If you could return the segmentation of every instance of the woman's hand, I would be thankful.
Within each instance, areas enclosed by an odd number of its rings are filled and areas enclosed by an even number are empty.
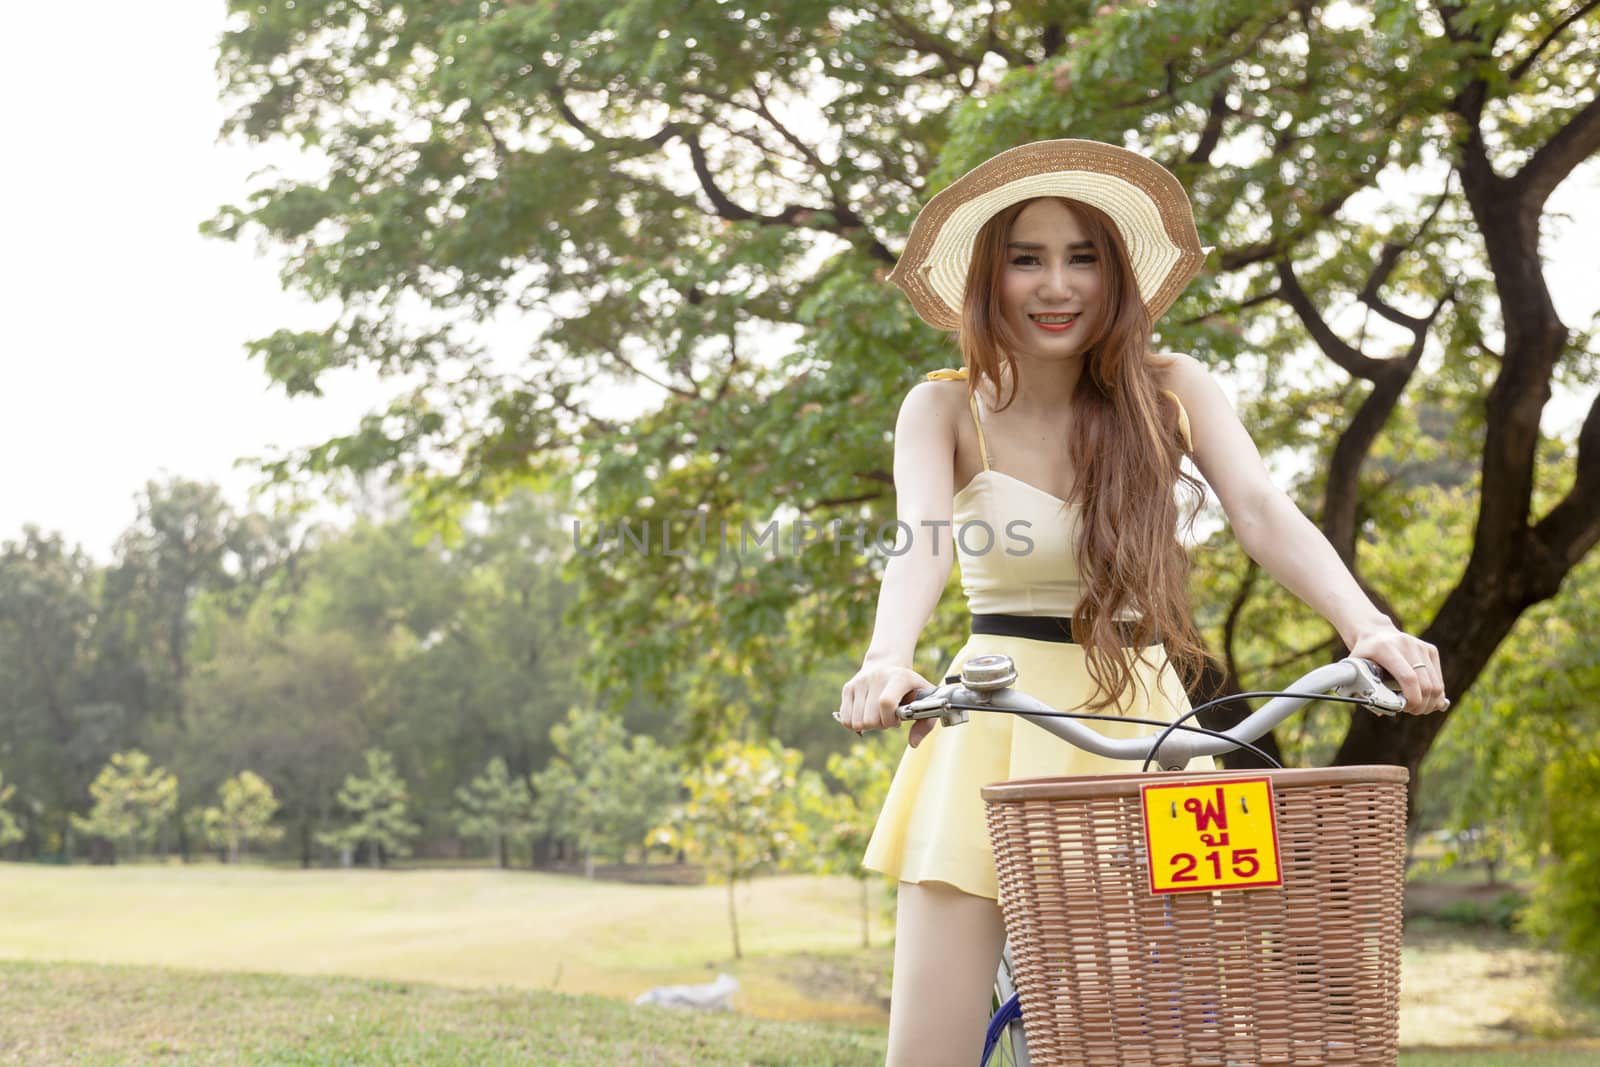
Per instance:
[[[896,707],[907,702],[917,691],[935,688],[932,684],[909,667],[899,663],[869,661],[842,687],[840,708],[835,716],[841,724],[860,735],[864,730],[898,728],[900,721],[896,714]],[[910,735],[910,743],[914,747],[933,725],[931,719],[915,723]]]
[[[1405,712],[1409,714],[1426,714],[1448,706],[1437,647],[1389,626],[1363,632],[1350,649],[1350,655],[1374,661],[1398,682],[1406,699]]]

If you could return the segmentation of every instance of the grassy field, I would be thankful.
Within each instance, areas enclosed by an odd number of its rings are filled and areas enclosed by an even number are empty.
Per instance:
[[[859,951],[858,885],[848,878],[773,878],[738,888],[744,960],[732,961],[725,887],[639,886],[523,872],[477,871],[308,871],[216,866],[99,868],[2,865],[0,877],[0,958],[160,965],[213,970],[357,976],[481,988],[506,987],[633,997],[657,985],[708,982],[721,970],[740,978],[740,1010],[763,1018],[882,1024],[887,1003],[858,993],[862,982],[887,985],[889,950]]]
[[[840,878],[766,878],[738,891],[746,959],[731,960],[724,887],[639,886],[517,871],[306,871],[213,867],[56,868],[4,865],[0,867],[0,959],[27,961],[0,965],[0,1063],[868,1063],[881,1061],[890,954],[886,946],[860,951],[856,883]],[[1554,958],[1507,935],[1414,921],[1408,928],[1403,964],[1402,1038],[1407,1066],[1600,1063],[1600,1021],[1553,996]],[[634,1009],[627,1001],[654,985],[709,981],[719,971],[739,977],[738,1015],[710,1019]],[[1465,1052],[1463,1046],[1507,1045],[1513,1050]]]
[[[80,964],[0,963],[0,1065],[100,1067],[198,1067],[202,1065],[440,1065],[448,1067],[496,1067],[500,1065],[794,1065],[798,1067],[868,1067],[882,1062],[883,1036],[879,1030],[754,1020],[734,1015],[696,1015],[632,1006],[607,998],[511,990],[467,990],[428,985],[338,978],[233,974]],[[1600,1042],[1556,1048],[1529,1047],[1512,1050],[1446,1049],[1402,1053],[1399,1067],[1590,1067],[1600,1056]]]
[[[414,983],[272,975],[217,975],[194,971],[74,964],[0,963],[0,1064],[45,1067],[60,1064],[105,1067],[128,1065],[236,1065],[419,1064],[488,1067],[495,1065],[700,1065],[704,1064],[871,1065],[882,1061],[882,1032],[633,1007],[616,999],[511,990],[468,990]]]

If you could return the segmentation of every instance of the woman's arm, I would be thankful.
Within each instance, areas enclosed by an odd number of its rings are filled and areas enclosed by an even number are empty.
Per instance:
[[[890,558],[881,584],[872,638],[860,669],[842,689],[839,720],[855,731],[899,726],[894,710],[906,694],[931,685],[911,668],[916,644],[948,581],[955,557],[951,529],[956,432],[952,400],[965,389],[950,382],[922,382],[911,389],[901,407],[895,431],[894,472],[898,519],[911,530],[908,550]],[[919,741],[928,724],[919,723],[910,735],[913,744]]]
[[[1375,660],[1399,682],[1407,700],[1406,711],[1420,714],[1438,709],[1445,699],[1437,648],[1399,630],[1368,598],[1324,535],[1272,481],[1253,442],[1221,390],[1204,367],[1190,356],[1172,356],[1163,374],[1165,386],[1175,392],[1189,413],[1194,462],[1220,501],[1240,546],[1281,584],[1333,625],[1351,654]]]

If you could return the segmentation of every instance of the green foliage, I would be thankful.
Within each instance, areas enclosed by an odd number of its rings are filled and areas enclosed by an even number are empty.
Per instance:
[[[1461,728],[1447,736],[1424,771],[1440,784],[1431,817],[1457,834],[1470,833],[1505,851],[1507,864],[1533,873],[1524,927],[1552,940],[1563,952],[1573,984],[1588,997],[1600,991],[1600,759],[1600,662],[1591,636],[1600,628],[1600,561],[1590,559],[1575,572],[1559,597],[1526,615],[1460,710]]]
[[[99,605],[101,580],[83,551],[68,546],[61,538],[28,526],[19,539],[0,545],[0,694],[0,753],[21,792],[41,806],[38,835],[53,850],[66,852],[72,829],[67,813],[80,804],[84,789],[122,740],[124,707],[107,699],[122,692],[123,670],[131,659],[95,632],[114,629]]]
[[[526,833],[532,827],[532,798],[527,782],[511,776],[502,757],[491,758],[483,772],[469,783],[456,790],[457,805],[456,824],[458,832],[466,836],[483,838],[501,868],[508,866],[507,845],[510,839]]]
[[[1437,920],[1469,926],[1485,926],[1507,931],[1515,930],[1522,923],[1529,901],[1525,894],[1513,890],[1502,894],[1487,902],[1470,899],[1455,900],[1439,908],[1433,915]]]
[[[544,769],[532,775],[536,825],[542,833],[575,843],[591,877],[595,861],[601,858],[623,859],[636,849],[642,862],[651,832],[677,795],[678,767],[668,751],[648,736],[629,736],[617,717],[597,710],[570,708],[565,720],[551,729],[551,741],[556,753]]]
[[[15,795],[16,789],[14,785],[7,785],[4,780],[4,775],[0,772],[0,848],[22,839],[24,835],[13,814],[6,806]]]
[[[87,817],[72,815],[72,823],[79,832],[101,837],[123,849],[125,858],[134,858],[139,846],[153,841],[161,826],[177,810],[178,780],[163,768],[153,766],[150,757],[140,750],[115,753],[88,788],[94,803]]]
[[[727,883],[730,924],[735,958],[742,956],[733,890],[737,882],[804,858],[807,833],[800,783],[801,754],[773,740],[764,745],[730,739],[712,750],[704,763],[692,769],[683,781],[689,796],[652,835],[653,842],[669,847],[679,847],[704,863],[713,879]]]
[[[1590,998],[1600,997],[1600,846],[1600,752],[1592,729],[1587,742],[1575,752],[1565,752],[1550,761],[1543,779],[1543,798],[1549,806],[1544,813],[1542,838],[1546,863],[1540,869],[1529,917],[1530,928],[1554,940],[1565,953],[1570,979],[1581,994]]]
[[[32,1063],[76,1061],[125,1067],[189,1067],[209,1063],[305,1065],[427,1064],[431,1067],[610,1067],[642,1063],[656,1067],[818,1067],[874,1067],[883,1061],[882,1029],[817,1022],[781,1021],[739,1013],[716,1014],[634,1006],[624,998],[533,988],[454,988],[434,981],[384,980],[264,973],[219,973],[211,969],[0,960],[0,1007],[15,1042],[29,1049]],[[87,990],[94,990],[99,1026],[82,1026]],[[1557,1067],[1557,1062],[1540,1059],[1534,1067]],[[1496,1067],[1471,1059],[1468,1067]]]
[[[693,769],[683,780],[689,799],[675,809],[668,824],[656,828],[655,841],[670,847],[682,847],[692,856],[702,859],[715,880],[736,881],[783,866],[796,857],[805,834],[797,797],[800,755],[772,740],[764,745],[730,740],[716,747],[702,765]]]
[[[420,829],[407,818],[408,797],[406,784],[396,771],[392,755],[378,749],[368,749],[364,754],[366,776],[348,775],[337,795],[339,804],[353,821],[341,829],[319,833],[316,839],[326,847],[338,849],[347,854],[364,844],[368,846],[370,866],[381,867],[389,856],[407,856],[411,850],[408,839],[416,835]]]
[[[1462,575],[1422,541],[1431,528],[1477,506],[1470,484],[1459,501],[1415,492],[1427,467],[1482,467],[1489,391],[1504,368],[1528,367],[1528,396],[1542,391],[1541,354],[1502,352],[1509,282],[1485,256],[1485,206],[1453,179],[1471,166],[1506,177],[1576,123],[1596,77],[1593,14],[1551,27],[1547,5],[1524,0],[1434,9],[1399,0],[1313,7],[1282,0],[1064,4],[1039,0],[945,9],[891,0],[858,11],[812,0],[773,5],[546,4],[392,5],[376,14],[329,0],[235,3],[219,57],[235,133],[318,148],[326,172],[305,180],[266,180],[203,227],[226,240],[251,234],[282,251],[285,283],[339,303],[326,329],[274,332],[252,345],[269,377],[288,392],[315,392],[329,371],[360,364],[408,381],[407,393],[344,436],[269,465],[274,477],[386,471],[426,516],[446,525],[470,504],[530,483],[569,490],[589,536],[627,520],[711,532],[682,551],[568,553],[579,596],[565,617],[595,644],[587,678],[593,691],[665,700],[692,691],[689,741],[700,751],[737,732],[754,664],[769,691],[792,689],[810,665],[859,652],[871,623],[882,556],[832,538],[764,554],[719,551],[719,532],[795,519],[873,528],[894,516],[888,432],[904,392],[925,370],[959,361],[950,340],[923,326],[884,278],[919,206],[975,163],[1026,140],[1071,135],[1130,145],[1166,163],[1191,192],[1202,242],[1219,249],[1161,326],[1158,346],[1203,357],[1236,389],[1240,411],[1280,470],[1322,470],[1371,392],[1372,374],[1351,373],[1346,344],[1393,372],[1408,356],[1407,318],[1431,313],[1427,348],[1359,471],[1359,567],[1377,563],[1369,533],[1418,530],[1369,582],[1421,631]],[[1284,620],[1276,648],[1240,649],[1241,673],[1275,673],[1328,650],[1327,627],[1238,580],[1242,567],[1219,561],[1203,611],[1220,627],[1236,592],[1253,629]],[[526,364],[507,370],[472,333],[476,321],[535,308]],[[1593,338],[1575,331],[1553,361],[1562,383],[1594,380]],[[1326,719],[1299,749],[1314,758],[1336,746],[1343,720]],[[934,642],[960,624],[958,605],[946,604],[929,629]],[[391,312],[405,299],[435,312],[409,326]],[[1316,512],[1320,475],[1297,479],[1302,500]],[[1312,297],[1309,311],[1289,299],[1288,270]]]
[[[861,899],[862,947],[870,947],[870,903],[867,883],[873,875],[860,863],[886,796],[894,769],[892,752],[903,742],[900,734],[880,731],[852,744],[848,751],[830,753],[826,765],[828,775],[839,788],[831,792],[815,773],[803,773],[799,793],[802,820],[808,827],[807,851],[812,868],[822,873],[847,873],[862,882]]]
[[[222,783],[218,792],[220,805],[202,809],[200,821],[207,843],[213,847],[225,849],[230,863],[239,863],[246,847],[252,843],[270,844],[280,840],[284,833],[282,828],[271,824],[280,805],[269,783],[248,769]]]

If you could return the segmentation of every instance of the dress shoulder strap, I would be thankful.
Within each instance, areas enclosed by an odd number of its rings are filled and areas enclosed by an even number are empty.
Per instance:
[[[981,458],[985,470],[990,470],[990,465],[982,419],[976,393],[969,390],[969,406],[971,410],[977,435]],[[930,381],[967,381],[969,376],[965,367],[941,369],[930,372],[925,377]]]
[[[1172,398],[1177,408],[1178,428],[1186,452],[1193,453],[1193,444],[1190,423],[1186,410],[1181,400],[1176,393],[1170,390],[1164,390],[1165,395]]]
[[[979,403],[976,392],[969,392],[969,406],[972,412],[977,435],[981,459],[985,470],[989,470],[990,466]]]

